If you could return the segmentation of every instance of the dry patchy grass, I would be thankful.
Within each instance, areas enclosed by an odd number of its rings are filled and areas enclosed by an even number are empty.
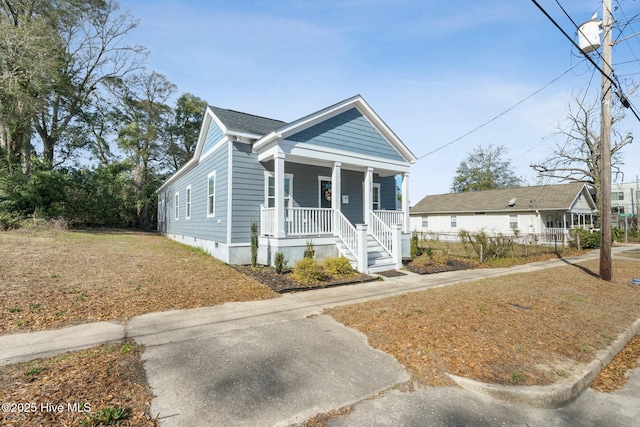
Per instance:
[[[77,232],[42,233],[0,232],[0,298],[2,302],[0,321],[0,334],[5,334],[55,328],[85,322],[112,320],[125,320],[143,313],[175,309],[184,309],[215,305],[230,301],[242,301],[272,298],[278,295],[268,288],[232,269],[203,252],[177,243],[156,234],[124,231],[100,232]]]
[[[593,272],[598,270],[597,260],[577,266],[565,266],[531,273],[514,275],[467,283],[332,309],[328,311],[335,319],[366,334],[371,345],[394,356],[408,369],[419,384],[435,386],[451,384],[448,373],[491,383],[531,385],[546,385],[556,382],[569,375],[576,365],[592,360],[597,350],[604,348],[635,320],[640,318],[640,286],[630,284],[630,278],[638,276],[640,265],[637,261],[614,260],[614,280],[610,283],[599,280]]]
[[[3,403],[16,403],[15,411],[0,411],[0,425],[8,426],[79,426],[93,414],[97,414],[104,409],[119,407],[125,410],[125,416],[119,425],[124,426],[149,427],[158,425],[150,411],[151,395],[140,359],[140,348],[130,343],[118,343],[100,346],[92,349],[68,353],[58,357],[33,361],[0,368],[0,398]],[[52,410],[62,404],[62,411]],[[76,411],[80,408],[87,412]]]

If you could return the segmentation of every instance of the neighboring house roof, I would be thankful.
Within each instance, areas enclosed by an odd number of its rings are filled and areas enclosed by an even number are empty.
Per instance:
[[[286,124],[286,122],[236,111],[212,106],[209,107],[228,130],[233,132],[250,133],[262,136],[279,128]]]
[[[452,193],[426,196],[411,209],[411,214],[459,213],[486,212],[525,211],[546,210],[564,210],[569,211],[575,203],[580,193],[588,197],[590,206],[595,210],[595,205],[584,183],[569,183],[564,184],[510,188],[472,192]]]

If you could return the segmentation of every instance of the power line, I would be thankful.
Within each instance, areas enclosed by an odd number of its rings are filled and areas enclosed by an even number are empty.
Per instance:
[[[535,91],[525,98],[515,104],[511,107],[497,115],[480,125],[461,136],[421,156],[417,157],[417,161],[449,146],[475,132],[501,117],[507,113],[511,111],[543,90],[583,63],[584,61],[578,63],[561,74],[539,89]]]
[[[640,117],[631,103],[622,92],[616,80],[606,73],[602,69],[588,54],[584,53],[580,47],[547,12],[536,0],[531,0],[541,11],[562,33],[584,56],[593,66],[600,71],[601,75],[611,82],[612,86],[616,88],[616,94],[620,99],[621,103],[626,107],[630,109],[639,122],[640,121]]]

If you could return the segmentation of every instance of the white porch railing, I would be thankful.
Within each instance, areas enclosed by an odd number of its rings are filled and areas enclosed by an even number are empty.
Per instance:
[[[267,208],[263,205],[261,205],[260,224],[260,233],[263,235],[275,235],[275,208]]]
[[[287,226],[287,234],[300,236],[307,235],[332,234],[333,230],[332,222],[333,210],[330,208],[296,208],[287,209],[288,216],[286,220]]]
[[[342,241],[348,249],[353,255],[357,260],[359,256],[359,243],[357,230],[344,215],[340,211],[336,211],[336,222],[335,233]]]
[[[333,234],[333,211],[329,208],[291,208],[286,210],[287,216],[285,220],[285,230],[287,235],[298,236],[329,234]],[[262,204],[260,218],[260,231],[262,235],[270,235],[272,236],[276,234],[275,216],[275,208],[267,208]]]
[[[559,242],[561,243],[568,239],[569,233],[569,228],[545,228],[542,233],[542,237],[543,241],[550,243]]]
[[[395,224],[399,224],[404,231],[404,211],[398,210],[374,210],[373,213],[385,224],[389,227]]]
[[[393,246],[392,231],[389,225],[385,224],[385,222],[378,216],[376,212],[372,211],[370,217],[370,233],[380,244],[385,250],[391,254],[393,250]]]

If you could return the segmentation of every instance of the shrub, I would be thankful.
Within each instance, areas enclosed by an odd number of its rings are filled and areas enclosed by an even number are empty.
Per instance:
[[[282,274],[287,265],[287,261],[284,257],[284,254],[281,252],[276,252],[274,256],[274,261],[276,273],[281,274]]]
[[[295,264],[291,278],[296,281],[310,284],[319,282],[325,279],[325,274],[320,264],[314,259],[305,257]]]
[[[315,252],[313,243],[310,239],[306,244],[306,248],[304,252],[304,258],[314,258]]]
[[[251,263],[252,267],[256,267],[257,263],[257,258],[259,241],[258,234],[258,225],[254,220],[251,224],[250,232],[251,236]]]
[[[511,237],[498,232],[495,236],[490,236],[483,230],[473,233],[471,233],[465,230],[460,230],[459,235],[465,247],[469,245],[473,248],[477,255],[482,258],[482,260],[491,258],[495,259],[508,257],[508,253],[513,253],[513,241]]]
[[[334,257],[326,258],[323,262],[323,268],[325,273],[333,277],[347,277],[357,275],[357,273],[350,264],[348,259],[342,256],[340,257]]]
[[[419,242],[419,238],[418,234],[415,230],[411,235],[410,246],[410,254],[411,258],[416,258],[422,255],[422,250],[420,247]]]
[[[570,235],[572,238],[572,245],[578,248],[578,240],[579,242],[579,247],[582,249],[595,249],[600,247],[600,232],[590,232],[589,230],[581,229],[570,229]]]

